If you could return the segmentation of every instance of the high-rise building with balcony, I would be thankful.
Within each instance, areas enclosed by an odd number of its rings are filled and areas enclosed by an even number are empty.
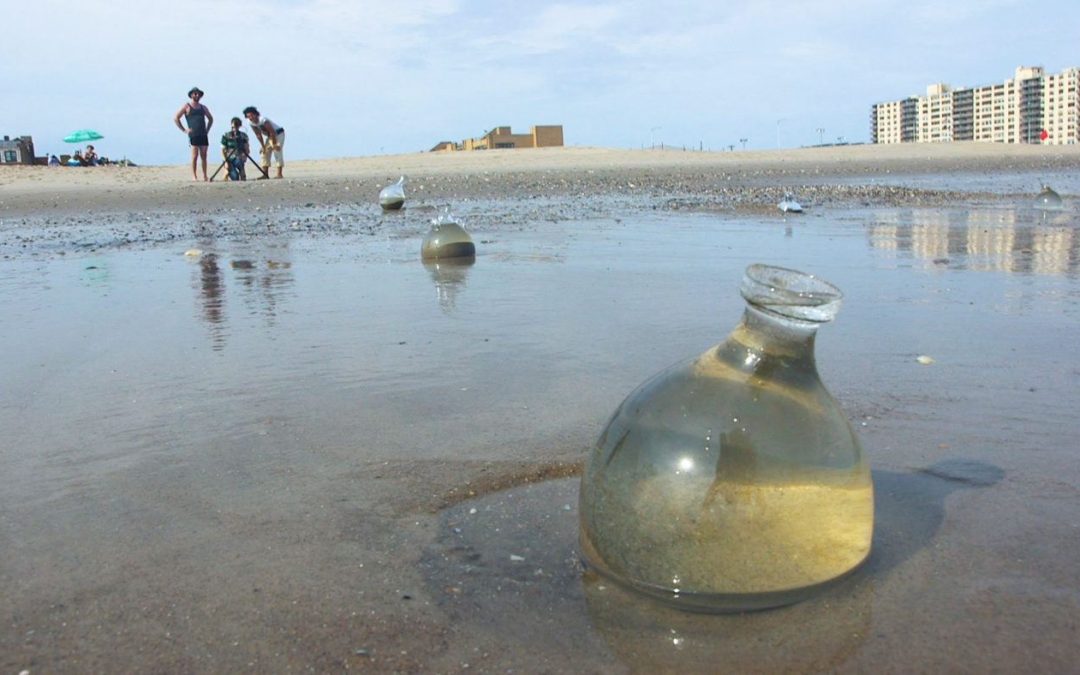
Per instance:
[[[1060,145],[1080,143],[1080,68],[1073,67],[1053,75],[1047,75],[1042,67],[1018,67],[1014,77],[1000,84],[956,89],[944,83],[929,85],[925,96],[910,97],[896,101],[874,104],[871,111],[871,140],[876,143],[971,141]]]

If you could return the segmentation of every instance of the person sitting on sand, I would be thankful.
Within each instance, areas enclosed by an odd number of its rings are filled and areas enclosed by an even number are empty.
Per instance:
[[[68,166],[85,166],[81,151],[75,150],[71,158],[67,162]]]
[[[60,162],[59,158],[55,155],[50,155],[48,162],[48,166],[60,166]]]
[[[281,179],[283,175],[283,159],[284,129],[267,118],[262,117],[257,109],[253,105],[244,109],[243,114],[249,120],[252,130],[261,144],[261,164],[264,175],[258,179],[266,178],[269,172],[271,155],[275,155],[277,166],[276,178]]]
[[[245,163],[250,151],[249,139],[246,133],[241,130],[242,122],[239,117],[233,117],[231,121],[231,129],[221,137],[222,155],[228,167],[228,179],[234,181],[246,179]]]
[[[98,164],[98,157],[93,145],[88,145],[85,152],[83,154],[83,166],[94,166]]]

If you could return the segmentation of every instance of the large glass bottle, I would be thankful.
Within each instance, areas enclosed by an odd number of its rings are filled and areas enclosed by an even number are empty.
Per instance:
[[[617,409],[587,460],[580,490],[581,542],[586,563],[602,574],[635,589],[689,610],[718,612],[760,609],[797,602],[856,568],[869,555],[873,525],[873,493],[870,472],[859,443],[843,411],[821,383],[815,366],[814,343],[817,328],[835,317],[843,296],[835,286],[799,271],[754,264],[747,269],[740,289],[747,303],[743,319],[726,340],[700,356],[671,367],[639,386]]]
[[[476,254],[475,246],[470,236],[457,219],[447,210],[431,221],[431,228],[421,241],[421,258],[425,261],[431,261],[443,259],[465,259],[474,258]]]

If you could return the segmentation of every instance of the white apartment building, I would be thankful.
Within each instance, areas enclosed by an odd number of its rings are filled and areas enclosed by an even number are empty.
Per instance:
[[[873,105],[871,113],[871,140],[876,143],[972,141],[1008,143],[1051,144],[1058,145],[1080,143],[1080,68],[1069,68],[1056,75],[1046,75],[1042,67],[1018,67],[1013,78],[1003,83],[979,87],[955,89],[944,83],[929,85],[925,96],[912,97]]]

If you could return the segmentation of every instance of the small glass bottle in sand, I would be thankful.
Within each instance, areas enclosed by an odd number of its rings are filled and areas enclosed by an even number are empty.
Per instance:
[[[580,489],[581,543],[586,563],[605,577],[689,611],[720,612],[762,609],[798,602],[857,568],[869,555],[873,526],[873,491],[869,467],[847,417],[819,380],[814,355],[816,329],[836,316],[843,296],[838,288],[809,274],[777,267],[753,264],[746,271],[740,291],[747,302],[743,319],[726,340],[700,356],[671,367],[639,386],[617,409],[588,458]]]
[[[406,180],[405,176],[401,176],[398,181],[383,188],[379,194],[379,201],[381,208],[385,211],[391,211],[400,210],[404,207],[405,201],[405,193],[404,188]]]

